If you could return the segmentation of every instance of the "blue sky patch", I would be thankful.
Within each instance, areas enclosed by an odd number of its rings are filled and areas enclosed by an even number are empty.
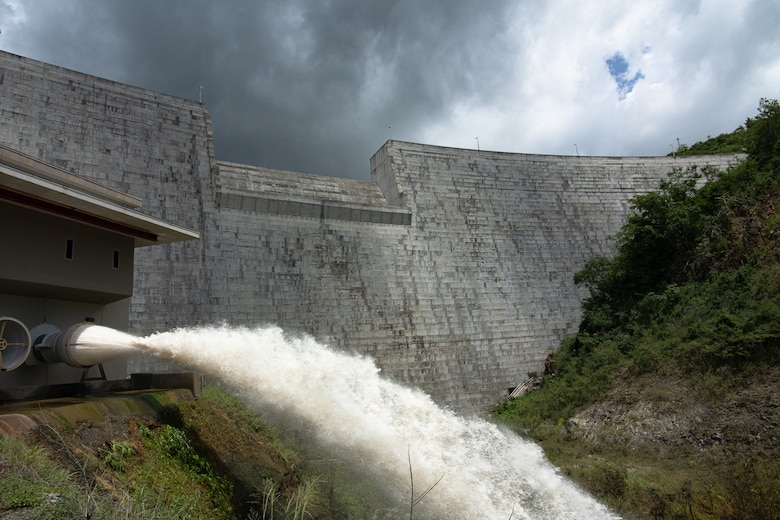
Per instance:
[[[637,71],[633,76],[630,76],[629,69],[629,63],[626,59],[620,52],[616,52],[615,54],[605,60],[609,70],[610,75],[612,76],[616,83],[618,90],[619,99],[622,100],[632,91],[635,85],[639,80],[645,78],[641,71]]]

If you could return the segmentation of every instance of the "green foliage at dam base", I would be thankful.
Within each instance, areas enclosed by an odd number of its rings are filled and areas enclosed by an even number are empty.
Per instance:
[[[748,152],[747,160],[725,172],[695,169],[673,171],[655,192],[633,198],[633,214],[616,237],[617,256],[592,260],[574,278],[590,290],[578,335],[562,343],[538,390],[498,405],[494,415],[540,442],[551,460],[572,478],[627,518],[711,519],[780,519],[780,372],[780,106],[776,100],[761,99],[758,114],[733,133],[685,148],[684,153]]]

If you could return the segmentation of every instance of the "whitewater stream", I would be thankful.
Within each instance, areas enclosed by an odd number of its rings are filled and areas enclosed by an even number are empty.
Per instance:
[[[417,496],[439,481],[415,509],[415,517],[458,519],[589,519],[619,518],[563,477],[546,459],[538,446],[485,420],[463,417],[436,405],[428,395],[385,379],[371,358],[338,352],[308,337],[289,337],[280,328],[240,328],[218,327],[183,329],[139,338],[104,338],[115,346],[126,340],[134,346],[227,383],[245,400],[261,411],[283,416],[311,432],[321,448],[337,447],[340,453],[351,453],[353,462],[397,494],[400,508],[410,500],[410,472]],[[81,337],[81,343],[101,345],[101,337]]]

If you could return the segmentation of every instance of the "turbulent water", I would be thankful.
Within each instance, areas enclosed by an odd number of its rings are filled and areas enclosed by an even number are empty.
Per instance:
[[[337,352],[307,337],[291,338],[275,327],[255,329],[216,327],[178,330],[154,335],[134,341],[138,347],[229,383],[261,410],[281,411],[297,424],[306,425],[323,447],[336,447],[353,455],[354,459],[388,488],[396,490],[399,500],[409,501],[412,469],[415,496],[440,481],[414,510],[432,518],[495,519],[587,519],[616,518],[613,514],[561,476],[545,459],[539,447],[483,420],[464,418],[438,406],[424,393],[394,383],[382,377],[372,359]]]

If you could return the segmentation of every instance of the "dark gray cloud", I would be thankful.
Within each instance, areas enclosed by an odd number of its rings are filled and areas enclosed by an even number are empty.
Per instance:
[[[655,155],[668,153],[678,137],[686,144],[732,130],[755,112],[760,97],[780,98],[780,32],[775,28],[780,12],[778,0],[735,0],[723,3],[697,0],[650,0],[589,2],[513,0],[406,0],[384,1],[350,0],[0,0],[0,48],[27,57],[197,101],[201,84],[203,100],[211,112],[218,159],[319,174],[368,179],[370,156],[389,138],[460,147],[486,149],[513,152],[575,154],[600,155]]]
[[[372,2],[361,0],[293,0],[254,2],[245,0],[138,0],[123,2],[49,0],[23,3],[28,56],[116,80],[186,98],[198,99],[200,85],[204,102],[211,111],[217,156],[223,160],[329,175],[369,178],[369,158],[387,138],[415,139],[426,121],[446,119],[449,105],[476,92],[500,92],[501,39],[507,28],[507,2],[493,1],[488,5],[460,0]]]

